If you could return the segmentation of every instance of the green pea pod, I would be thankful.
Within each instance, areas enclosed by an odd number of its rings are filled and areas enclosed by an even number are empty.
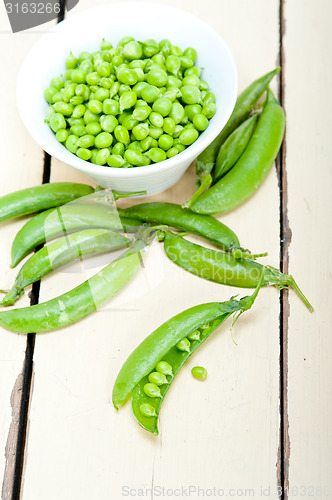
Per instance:
[[[213,186],[203,193],[198,198],[190,207],[193,212],[204,214],[219,214],[228,212],[242,203],[254,193],[263,181],[274,162],[280,149],[284,134],[285,124],[285,117],[283,109],[275,98],[271,90],[269,89],[263,111],[258,120],[257,125],[246,149],[240,158],[231,170]]]
[[[206,248],[188,241],[179,235],[167,231],[164,240],[164,249],[166,254],[174,263],[193,274],[207,280],[226,285],[247,288],[255,288],[263,270],[265,270],[263,286],[270,285],[275,285],[278,289],[287,288],[294,288],[309,310],[313,310],[311,305],[299,288],[292,276],[282,273],[278,270],[244,258],[240,259],[236,259],[232,255]]]
[[[34,283],[55,270],[69,263],[86,256],[99,254],[126,247],[130,244],[130,240],[120,234],[104,229],[86,229],[60,238],[39,250],[30,257],[20,270],[16,278],[13,286],[0,302],[0,305],[6,306],[13,305],[18,298],[24,293],[24,288]]]
[[[66,182],[61,183],[47,183],[37,186],[21,190],[5,195],[0,198],[0,221],[8,220],[12,218],[37,212],[47,209],[56,207],[72,201],[83,196],[93,193],[94,189],[89,185]]]
[[[214,184],[233,167],[246,149],[255,127],[258,115],[257,113],[246,120],[234,130],[222,145],[217,156],[214,172]]]
[[[45,332],[64,327],[77,321],[93,312],[112,298],[130,281],[140,268],[144,249],[147,243],[146,239],[141,236],[130,249],[93,276],[73,289],[51,300],[28,307],[8,310],[0,312],[0,325],[12,331],[20,333]]]
[[[132,390],[132,407],[134,415],[141,426],[145,429],[158,435],[157,423],[162,401],[174,377],[193,352],[204,342],[213,331],[230,316],[235,313],[240,314],[251,307],[257,295],[263,280],[263,274],[253,295],[237,300],[233,297],[227,302],[215,302],[197,305],[171,318],[149,335],[131,354],[122,367],[114,384],[112,398],[114,406],[118,409],[126,400]],[[161,379],[161,385],[153,388],[157,397],[151,397],[151,380],[150,375],[156,372],[165,373],[166,381]],[[186,350],[183,350],[181,344],[186,339]],[[172,369],[164,371],[164,366],[168,366]]]
[[[226,250],[233,249],[240,246],[237,236],[232,230],[213,217],[196,214],[187,209],[175,204],[163,202],[152,202],[135,205],[125,209],[118,209],[120,216],[134,218],[146,222],[162,224],[170,226],[183,231],[187,231],[202,237],[210,241]]]
[[[12,268],[16,266],[26,255],[39,245],[56,237],[64,234],[89,228],[102,228],[121,231],[136,231],[142,224],[140,221],[119,217],[114,207],[96,203],[77,203],[73,204],[68,204],[58,208],[45,211],[35,216],[26,223],[18,232],[13,241],[11,250]]]

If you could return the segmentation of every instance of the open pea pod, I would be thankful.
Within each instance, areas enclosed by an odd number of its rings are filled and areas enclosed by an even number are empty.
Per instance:
[[[167,391],[175,376],[187,360],[200,345],[230,316],[235,313],[240,314],[251,307],[264,280],[264,273],[262,273],[261,278],[253,294],[242,298],[238,300],[234,297],[224,302],[215,302],[197,305],[171,318],[149,335],[131,354],[122,367],[118,375],[113,388],[112,400],[116,410],[124,403],[132,391],[132,407],[135,418],[144,429],[158,435],[158,418],[162,402]]]

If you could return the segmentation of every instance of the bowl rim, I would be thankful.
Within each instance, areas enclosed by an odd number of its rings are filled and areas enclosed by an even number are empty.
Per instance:
[[[125,1],[127,2],[116,2],[109,4],[105,4],[86,9],[65,19],[56,25],[48,32],[43,34],[31,48],[28,52],[22,64],[17,78],[16,95],[19,113],[25,126],[35,141],[48,153],[65,164],[80,171],[86,175],[104,175],[111,172],[113,177],[119,179],[125,179],[133,176],[133,171],[137,177],[156,172],[156,164],[159,173],[176,167],[178,163],[190,162],[214,140],[226,124],[234,108],[238,90],[238,74],[234,56],[222,36],[209,24],[190,12],[179,8],[159,3]],[[35,54],[43,44],[45,39],[56,33],[64,32],[73,25],[77,24],[81,18],[89,17],[102,11],[106,11],[115,7],[124,9],[144,7],[158,11],[163,10],[175,13],[199,23],[209,32],[212,38],[217,39],[227,57],[229,65],[232,69],[232,76],[234,83],[231,96],[228,101],[228,105],[223,114],[223,120],[215,127],[209,131],[209,126],[199,137],[200,141],[197,146],[198,140],[174,157],[153,164],[132,168],[112,168],[105,170],[105,166],[93,164],[80,158],[66,149],[64,145],[60,143],[55,146],[49,142],[45,136],[32,126],[27,112],[23,102],[24,98],[24,75],[27,71],[29,60],[35,58]]]

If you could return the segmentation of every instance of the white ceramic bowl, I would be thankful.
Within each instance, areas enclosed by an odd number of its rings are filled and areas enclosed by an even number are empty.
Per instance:
[[[60,23],[53,29],[41,37],[28,54],[22,65],[17,82],[17,97],[18,107],[22,120],[35,141],[46,151],[54,157],[86,175],[102,186],[125,192],[146,190],[148,194],[160,193],[170,187],[180,179],[192,161],[199,155],[217,135],[227,122],[235,104],[237,92],[237,70],[232,54],[223,39],[207,24],[188,12],[158,3],[132,2],[112,3],[84,11]],[[210,122],[208,127],[191,146],[175,157],[156,164],[126,169],[105,167],[92,164],[77,157],[56,140],[55,135],[44,121],[46,111],[48,106],[42,94],[52,78],[64,72],[64,62],[71,49],[75,55],[84,50],[93,51],[99,49],[103,36],[115,45],[125,35],[130,35],[142,41],[148,38],[159,40],[166,38],[183,49],[189,46],[194,46],[198,54],[196,65],[204,68],[202,78],[207,81],[216,96],[217,112]]]

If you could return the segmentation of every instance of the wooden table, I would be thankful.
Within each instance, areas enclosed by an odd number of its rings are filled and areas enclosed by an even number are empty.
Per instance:
[[[0,329],[0,473],[3,499],[44,500],[106,500],[140,496],[145,498],[212,497],[324,498],[332,496],[331,285],[331,236],[329,220],[332,203],[331,189],[332,39],[330,33],[332,3],[328,0],[194,0],[163,0],[166,4],[178,6],[204,19],[224,37],[236,59],[241,90],[258,77],[280,63],[283,73],[272,85],[287,113],[287,131],[281,155],[261,188],[249,201],[223,218],[248,249],[270,252],[266,262],[294,275],[316,309],[311,315],[293,291],[279,293],[274,287],[262,291],[252,311],[243,316],[232,331],[238,346],[233,343],[228,324],[221,328],[192,358],[172,387],[162,410],[158,439],[137,427],[128,404],[118,415],[111,405],[111,390],[116,374],[125,358],[144,337],[171,316],[195,304],[213,300],[224,300],[243,291],[205,282],[175,267],[165,256],[156,242],[147,256],[145,268],[114,301],[82,321],[57,332],[28,337]],[[0,9],[1,97],[1,194],[49,181],[90,181],[86,178],[44,154],[21,123],[15,101],[15,84],[18,70],[26,53],[41,34],[52,27],[53,23],[12,35],[3,5]],[[44,301],[83,281],[94,269],[61,271],[42,281],[38,301]],[[9,287],[17,272],[9,269],[11,240],[24,221],[2,223],[0,252],[1,288]],[[182,203],[193,193],[195,177],[193,165],[177,185],[152,199]],[[205,365],[210,373],[205,383],[195,382],[190,373],[192,365]],[[88,8],[90,1],[81,0],[68,16]],[[30,304],[26,293],[18,306]]]

